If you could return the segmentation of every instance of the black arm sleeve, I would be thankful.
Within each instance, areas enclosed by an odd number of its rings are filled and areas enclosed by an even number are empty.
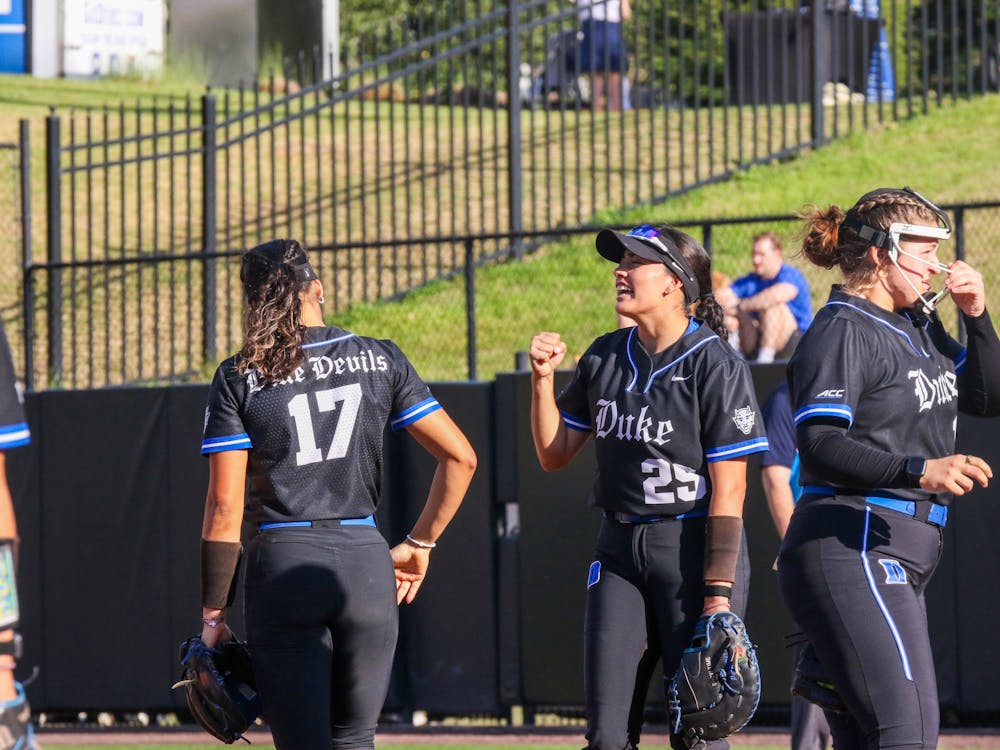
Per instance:
[[[959,409],[964,413],[979,416],[1000,416],[1000,342],[987,311],[980,316],[974,319],[962,314],[968,336],[965,366],[959,376]]]
[[[802,465],[810,474],[824,476],[839,486],[858,489],[875,488],[906,488],[910,486],[905,471],[906,457],[873,448],[848,437],[847,428],[842,421],[811,419],[798,423],[796,433]]]

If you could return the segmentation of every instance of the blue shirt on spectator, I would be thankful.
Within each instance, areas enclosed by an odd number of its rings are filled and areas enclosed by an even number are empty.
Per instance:
[[[773,279],[766,279],[752,272],[737,279],[731,285],[733,292],[741,299],[752,297],[775,284],[784,282],[792,284],[798,291],[795,297],[791,300],[787,304],[797,323],[799,332],[804,332],[808,327],[812,319],[811,297],[808,282],[802,272],[793,266],[783,263],[778,273]]]

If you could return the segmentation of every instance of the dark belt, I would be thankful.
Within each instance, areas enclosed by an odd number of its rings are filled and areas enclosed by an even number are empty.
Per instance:
[[[844,495],[852,495],[856,494],[862,497],[866,503],[891,510],[943,528],[947,524],[948,507],[931,501],[920,504],[916,501],[882,494],[866,495],[849,490],[838,490],[834,488],[821,485],[804,485],[802,494],[813,494],[825,496]]]
[[[693,518],[707,516],[708,509],[703,508],[676,515],[642,515],[619,512],[604,511],[603,515],[605,519],[612,520],[624,524],[645,524],[679,520],[687,518]]]
[[[330,519],[309,520],[281,522],[271,522],[260,524],[258,529],[261,531],[278,528],[335,528],[343,526],[368,526],[375,527],[376,523],[373,514],[362,518]]]

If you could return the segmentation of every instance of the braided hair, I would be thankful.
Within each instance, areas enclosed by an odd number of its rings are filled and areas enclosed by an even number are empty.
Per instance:
[[[244,344],[238,356],[238,368],[241,373],[256,371],[265,382],[277,382],[291,375],[303,359],[301,347],[305,328],[302,324],[302,306],[299,293],[307,289],[312,279],[303,281],[303,268],[309,268],[305,250],[298,241],[281,239],[264,243],[253,248],[243,256],[240,278],[243,285],[245,300],[243,316]]]
[[[723,309],[716,299],[712,290],[711,261],[709,254],[695,239],[683,232],[668,225],[657,227],[661,234],[666,235],[680,251],[693,273],[700,289],[699,298],[691,301],[691,313],[702,320],[724,340],[727,335],[723,320],[724,316]]]
[[[868,253],[871,241],[863,238],[852,228],[843,222],[849,217],[873,228],[887,231],[893,222],[937,221],[937,215],[925,201],[908,190],[880,189],[865,194],[846,213],[834,204],[823,210],[810,205],[798,216],[806,223],[801,252],[813,263],[827,269],[838,266],[848,287],[857,290],[867,289],[875,284],[881,263],[872,260]]]

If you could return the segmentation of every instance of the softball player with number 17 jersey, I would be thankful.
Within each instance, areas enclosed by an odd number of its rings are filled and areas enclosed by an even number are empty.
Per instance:
[[[248,544],[245,605],[249,645],[264,714],[279,750],[320,750],[373,747],[375,727],[386,695],[398,630],[397,603],[412,601],[426,574],[431,549],[461,503],[477,461],[471,447],[394,342],[363,337],[323,323],[323,289],[298,241],[276,240],[253,248],[244,256],[241,277],[246,295],[245,344],[240,353],[220,364],[210,390],[202,451],[210,460],[210,480],[202,537],[203,640],[210,647],[231,637],[224,619],[237,560],[246,486],[246,514],[255,532]],[[381,491],[383,434],[387,423],[395,430],[407,430],[439,462],[425,507],[405,541],[390,550],[373,519]]]
[[[813,647],[850,714],[828,714],[837,750],[860,748],[935,748],[938,738],[938,699],[923,594],[938,562],[951,499],[987,483],[993,472],[981,457],[953,455],[958,410],[983,416],[997,414],[1000,403],[1000,344],[986,309],[982,277],[961,260],[944,267],[937,259],[937,243],[951,235],[946,214],[910,189],[882,189],[866,194],[845,214],[836,207],[812,213],[803,249],[808,258],[825,267],[840,266],[846,283],[835,288],[798,346],[788,368],[804,492],[794,510],[778,558],[779,581],[786,604]],[[958,305],[968,332],[967,350],[948,336],[933,309],[938,297],[930,299],[930,279],[943,270],[949,275],[944,287]]]
[[[598,235],[597,246],[603,256],[616,262],[617,312],[636,321],[636,326],[601,335],[582,355],[571,383],[556,400],[550,377],[567,350],[557,333],[544,332],[533,337],[530,352],[533,370],[532,431],[542,468],[552,470],[567,465],[590,437],[594,440],[598,469],[591,500],[604,513],[587,583],[584,662],[588,747],[615,750],[629,747],[628,720],[640,659],[646,650],[661,653],[664,675],[673,675],[701,614],[727,609],[743,614],[749,573],[741,516],[746,483],[746,455],[768,448],[748,368],[719,334],[723,312],[712,295],[708,254],[690,237],[674,229],[645,226],[623,235],[606,229]],[[683,748],[681,738],[673,735],[672,745]],[[692,307],[703,319],[689,317]],[[724,740],[709,744],[727,748]]]

